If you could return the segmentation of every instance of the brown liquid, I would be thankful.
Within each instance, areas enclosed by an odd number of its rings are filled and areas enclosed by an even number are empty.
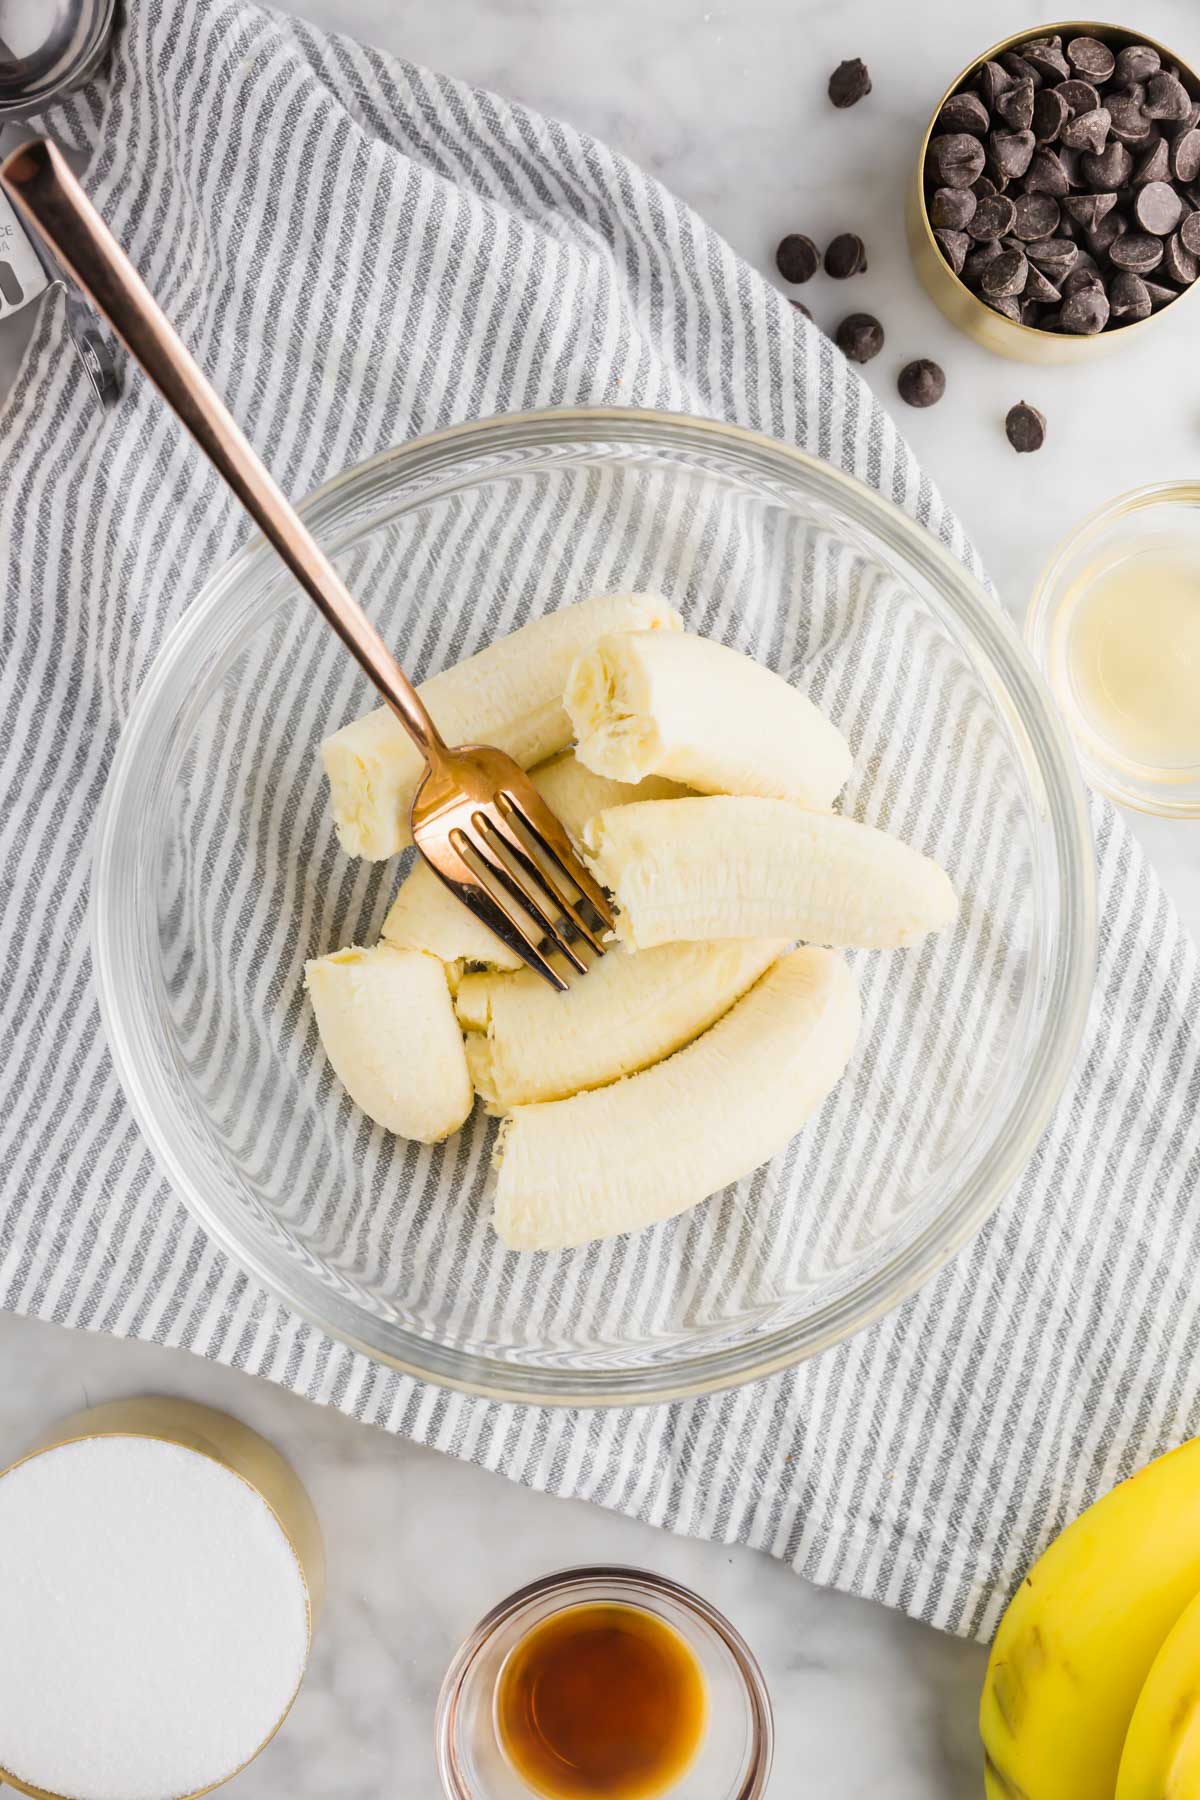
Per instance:
[[[679,1633],[652,1613],[625,1604],[595,1603],[570,1607],[537,1624],[516,1647],[502,1670],[496,1700],[496,1717],[501,1744],[514,1771],[544,1800],[655,1800],[681,1776],[694,1757],[705,1727],[707,1704],[704,1679],[696,1657]]]

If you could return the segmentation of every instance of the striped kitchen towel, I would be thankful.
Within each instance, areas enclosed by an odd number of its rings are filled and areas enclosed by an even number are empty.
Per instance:
[[[0,956],[0,1303],[58,1322],[188,1347],[535,1486],[621,1508],[671,1529],[762,1546],[813,1580],[871,1596],[960,1634],[987,1634],[1010,1583],[1056,1528],[1123,1473],[1200,1427],[1194,1360],[1200,1328],[1199,980],[1196,953],[1122,823],[1104,802],[1093,803],[1101,918],[1099,982],[1075,1075],[1021,1182],[988,1226],[923,1292],[868,1332],[787,1374],[726,1396],[633,1413],[557,1413],[474,1402],[416,1384],[328,1340],[284,1311],[207,1241],[154,1166],[116,1082],[96,1009],[87,930],[89,832],[124,719],[165,635],[247,527],[135,374],[114,412],[96,411],[70,348],[60,301],[49,299],[0,420],[0,528],[7,585],[0,687]],[[633,404],[725,418],[794,442],[867,479],[919,518],[974,570],[975,554],[881,409],[827,341],[675,199],[601,144],[506,103],[236,0],[130,0],[108,75],[49,121],[86,159],[85,184],[286,488],[297,495],[382,447],[464,418],[572,402]]]

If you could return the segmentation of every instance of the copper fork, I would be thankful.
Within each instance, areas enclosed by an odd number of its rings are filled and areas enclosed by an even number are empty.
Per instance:
[[[508,756],[489,746],[447,746],[419,696],[382,640],[257,456],[88,199],[56,146],[37,139],[14,151],[0,166],[0,183],[101,312],[403,725],[427,764],[411,807],[412,840],[438,877],[495,935],[561,992],[568,984],[551,958],[556,950],[581,975],[589,966],[579,947],[604,954],[603,932],[614,924],[607,895],[581,861],[565,831],[521,768]]]

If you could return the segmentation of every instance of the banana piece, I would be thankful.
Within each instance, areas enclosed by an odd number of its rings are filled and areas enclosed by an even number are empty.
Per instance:
[[[491,1108],[504,1112],[519,1104],[559,1099],[633,1073],[672,1054],[713,1024],[788,948],[787,940],[729,940],[714,944],[666,944],[637,957],[617,947],[593,964],[585,979],[572,983],[566,994],[557,994],[534,972],[467,975],[455,996],[459,1023],[468,1030],[467,1057],[475,1087]]]
[[[565,1099],[515,1108],[500,1131],[494,1223],[502,1242],[513,1250],[557,1250],[645,1227],[679,1213],[752,1171],[782,1148],[835,1085],[847,1065],[860,1021],[859,997],[847,964],[826,950],[804,948],[782,958],[707,1032],[666,1060],[608,1086]]]
[[[576,734],[578,760],[596,772],[630,782],[651,774],[665,775],[701,793],[784,798],[822,809],[829,806],[851,773],[852,757],[845,739],[804,694],[766,666],[714,640],[680,633],[633,632],[606,636],[576,659],[567,683],[564,702]]]
[[[522,960],[451,894],[423,860],[418,860],[398,891],[382,927],[382,937],[390,943],[427,952],[450,964],[461,962],[484,964],[502,970],[522,970]],[[584,824],[595,812],[637,799],[672,797],[681,791],[673,783],[656,778],[634,785],[601,777],[584,768],[569,751],[534,770],[531,775],[539,792],[572,836],[581,840]]]
[[[993,1800],[1100,1800],[1114,1793],[1127,1730],[1160,1647],[1200,1589],[1200,1439],[1193,1439],[1118,1485],[1070,1525],[1045,1552],[1011,1600],[993,1643],[981,1705],[980,1726],[988,1761],[988,1791]],[[1160,1785],[1153,1790],[1158,1799],[1177,1790]]]
[[[630,948],[641,951],[663,942],[738,937],[785,937],[831,947],[894,947],[910,943],[953,922],[958,904],[949,879],[937,864],[886,833],[846,817],[775,799],[709,796],[645,802],[603,811],[587,823],[584,838],[596,874],[618,902],[617,937]]]
[[[459,1128],[472,1110],[474,1092],[443,966],[427,955],[382,944],[368,948],[347,948],[306,963],[306,980],[326,1056],[349,1095],[366,1114],[389,1131],[423,1143],[437,1143]]]
[[[595,596],[536,619],[420,685],[419,692],[447,743],[485,743],[505,751],[526,768],[565,748],[571,741],[571,725],[562,705],[562,690],[575,657],[603,634],[623,630],[682,631],[682,620],[663,598],[653,595],[620,594]],[[339,840],[346,854],[379,860],[396,854],[410,843],[409,810],[424,764],[399,722],[388,707],[381,707],[341,728],[321,745]]]
[[[1200,1788],[1200,1597],[1190,1603],[1166,1638],[1154,1661],[1138,1698],[1123,1746],[1116,1785],[1115,1800],[1162,1800],[1166,1797],[1195,1800]]]

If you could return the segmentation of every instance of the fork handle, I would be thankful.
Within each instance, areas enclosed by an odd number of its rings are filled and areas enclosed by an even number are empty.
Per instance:
[[[13,152],[0,167],[0,182],[114,329],[120,339],[353,656],[429,762],[447,748],[427,710],[386,645],[266,469],[82,189],[56,145],[36,139]]]

